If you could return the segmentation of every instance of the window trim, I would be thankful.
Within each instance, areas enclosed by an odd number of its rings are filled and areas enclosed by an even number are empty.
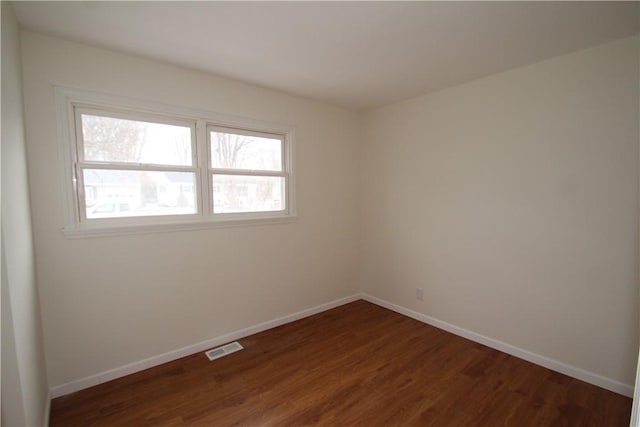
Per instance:
[[[59,159],[64,209],[64,225],[61,230],[65,237],[72,238],[193,230],[215,227],[246,226],[287,223],[297,220],[294,161],[295,149],[294,138],[295,132],[294,127],[241,117],[182,107],[63,86],[54,86],[58,126]],[[76,108],[96,111],[110,117],[133,119],[137,117],[146,121],[171,124],[195,123],[192,133],[192,166],[168,166],[169,170],[181,170],[194,172],[198,206],[196,214],[112,218],[83,220],[81,197],[85,197],[83,189],[78,189],[83,180],[77,180],[81,146],[76,140],[79,123],[76,117]],[[208,128],[221,128],[244,133],[282,136],[283,146],[283,170],[288,174],[285,187],[286,209],[278,211],[231,213],[213,213],[213,192]],[[117,162],[119,170],[132,167],[136,170],[144,170],[148,167],[154,170],[166,169],[167,165],[140,165]],[[127,114],[123,117],[117,117],[118,113]],[[104,168],[102,161],[99,166]]]
[[[123,110],[72,102],[75,128],[75,138],[69,142],[75,146],[75,156],[73,160],[75,167],[77,220],[81,224],[121,224],[124,217],[110,218],[104,218],[100,221],[96,218],[86,218],[86,199],[84,181],[84,170],[101,169],[105,170],[163,172],[179,172],[192,173],[194,177],[194,183],[198,189],[202,188],[197,162],[198,156],[196,133],[197,120],[179,120],[173,117],[159,114],[146,114],[135,111],[130,112]],[[84,139],[81,118],[83,114],[105,117],[181,126],[189,128],[191,136],[191,165],[172,165],[152,163],[143,163],[108,161],[93,161],[84,159]],[[172,218],[178,216],[185,219],[200,217],[202,210],[200,197],[196,197],[196,212],[192,214],[172,215],[161,215],[162,218],[168,218],[173,222]],[[153,216],[141,216],[131,218],[132,222],[139,222],[141,225],[156,222]]]
[[[208,170],[209,188],[213,194],[214,185],[213,180],[213,175],[228,175],[262,177],[276,177],[283,178],[285,182],[285,190],[289,188],[290,174],[287,162],[288,158],[288,145],[286,142],[286,135],[274,133],[261,132],[220,126],[218,125],[207,124],[206,128],[207,140],[207,154]],[[230,133],[239,135],[254,136],[280,140],[281,144],[281,171],[267,170],[258,169],[256,170],[240,168],[227,168],[213,167],[211,133],[216,131],[222,133]],[[259,211],[254,213],[258,214],[262,213],[276,215],[287,215],[289,208],[289,196],[286,191],[283,193],[285,204],[284,208],[276,211]],[[248,213],[215,213],[215,202],[212,197],[209,207],[212,215],[228,218],[232,218],[236,215],[244,215]]]

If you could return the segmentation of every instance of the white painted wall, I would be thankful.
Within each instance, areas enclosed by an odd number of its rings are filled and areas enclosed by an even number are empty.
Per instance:
[[[639,192],[638,67],[638,38],[631,38],[573,53],[368,112],[363,119],[362,288],[367,294],[486,336],[633,387],[638,344],[638,196]],[[425,288],[424,302],[415,300],[415,288]]]
[[[638,97],[638,39],[629,39],[574,53],[368,112],[360,119],[357,113],[187,69],[23,31],[22,38],[28,152],[35,245],[50,385],[55,387],[357,293],[359,282],[369,295],[626,385],[632,385],[638,342]],[[68,240],[59,231],[64,223],[53,85],[64,85],[295,126],[298,221],[291,224]],[[425,288],[424,302],[414,300],[415,287]],[[244,258],[252,261],[252,268],[242,268]]]
[[[48,416],[48,402],[49,390],[46,376],[39,303],[35,275],[35,268],[28,187],[23,108],[19,31],[11,4],[3,1],[1,5],[2,57],[2,115],[1,147],[2,217],[2,273],[1,277],[2,289],[2,397],[1,426],[40,426],[45,424]]]
[[[28,32],[22,32],[25,107],[37,269],[40,283],[49,379],[53,387],[328,302],[358,293],[358,234],[359,118],[354,112],[190,70]],[[69,240],[59,231],[64,223],[60,168],[58,159],[53,85],[64,85],[294,126],[296,134],[297,206],[298,222],[287,224]],[[243,267],[248,259],[251,268]]]

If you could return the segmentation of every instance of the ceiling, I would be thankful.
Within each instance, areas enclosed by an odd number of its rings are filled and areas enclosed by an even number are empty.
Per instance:
[[[376,107],[609,41],[637,34],[639,30],[639,2],[111,2],[102,2],[14,2],[14,8],[19,22],[23,28],[200,70],[254,84],[355,109]]]

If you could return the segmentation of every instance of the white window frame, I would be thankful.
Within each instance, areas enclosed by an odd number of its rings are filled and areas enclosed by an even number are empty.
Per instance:
[[[294,150],[294,129],[290,126],[281,125],[245,118],[111,95],[80,89],[57,86],[54,87],[58,120],[58,134],[65,221],[62,231],[65,236],[69,238],[186,230],[226,226],[261,225],[296,221],[295,198]],[[277,211],[230,213],[213,213],[213,194],[212,171],[222,170],[212,168],[209,135],[209,129],[225,129],[229,132],[278,138],[282,140],[282,161],[283,171],[274,174],[285,178],[285,209]],[[91,168],[190,172],[195,173],[194,190],[196,201],[196,214],[128,217],[97,219],[86,219],[85,196],[81,172],[83,168]],[[189,126],[192,130],[192,166],[143,165],[114,162],[110,168],[106,162],[88,162],[83,160],[81,122],[78,116],[83,113],[135,120]],[[234,174],[266,176],[273,172],[234,170]]]
[[[279,177],[284,179],[285,183],[285,189],[289,187],[290,175],[287,165],[288,160],[286,139],[285,135],[280,134],[263,132],[252,130],[241,129],[209,124],[206,129],[207,137],[207,155],[210,162],[212,157],[212,144],[210,136],[212,132],[230,133],[240,135],[261,137],[273,139],[277,139],[281,141],[281,159],[282,171],[258,170],[235,168],[217,168],[209,163],[209,169],[208,178],[210,183],[209,186],[212,196],[214,186],[213,179],[213,175],[217,174],[224,175],[250,176],[259,177]],[[283,214],[287,212],[289,203],[288,196],[285,191],[283,195],[285,207],[281,210],[249,213],[218,213],[213,215],[217,216],[222,215],[227,218],[231,219],[254,214],[261,214],[271,212],[275,214],[279,213]],[[211,212],[213,212],[215,200],[211,199]]]
[[[192,214],[107,218],[101,219],[87,219],[86,214],[86,200],[84,192],[84,169],[122,170],[158,172],[188,172],[194,174],[196,188],[203,188],[199,181],[201,176],[197,164],[198,155],[196,133],[197,120],[182,120],[169,116],[164,116],[157,114],[145,114],[135,111],[125,111],[120,109],[100,107],[81,103],[72,103],[75,128],[75,145],[74,174],[78,215],[79,224],[90,224],[107,227],[111,225],[134,224],[142,224],[162,222],[187,220],[196,218],[201,211],[201,197],[196,197],[196,212]],[[129,162],[88,161],[84,157],[84,144],[81,119],[83,114],[105,117],[182,126],[190,128],[191,138],[191,166],[185,166],[158,164],[144,164]],[[158,218],[163,218],[159,222]]]

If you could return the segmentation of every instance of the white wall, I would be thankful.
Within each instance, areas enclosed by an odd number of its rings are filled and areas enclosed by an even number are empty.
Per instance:
[[[23,109],[19,31],[12,7],[8,2],[1,3],[2,26],[2,130],[1,134],[2,188],[2,332],[2,426],[35,426],[44,425],[48,416],[48,399],[49,391],[46,376],[38,294],[36,285],[30,207],[29,203]]]
[[[41,290],[49,379],[53,387],[328,302],[358,293],[358,230],[359,122],[357,114],[346,110],[190,70],[24,31],[22,37],[28,151],[37,269]],[[53,85],[66,85],[137,98],[294,126],[296,134],[297,206],[298,222],[287,224],[69,240],[59,231],[64,223],[57,145]]]
[[[41,293],[49,382],[54,387],[359,292],[358,282],[368,294],[606,378],[631,386],[638,343],[638,40],[629,39],[574,53],[368,112],[361,122],[357,113],[186,69],[24,31],[22,37],[28,152],[37,271]],[[64,224],[53,85],[64,85],[291,125],[296,128],[298,222],[289,224],[69,240],[59,230]],[[415,287],[426,289],[422,303],[414,299]],[[241,267],[248,258],[253,267]]]
[[[577,52],[371,111],[364,118],[363,176],[362,287],[367,294],[571,366],[632,387],[638,346],[638,196],[639,192],[638,69],[638,38],[632,38]],[[425,289],[424,302],[414,299],[417,286]]]

